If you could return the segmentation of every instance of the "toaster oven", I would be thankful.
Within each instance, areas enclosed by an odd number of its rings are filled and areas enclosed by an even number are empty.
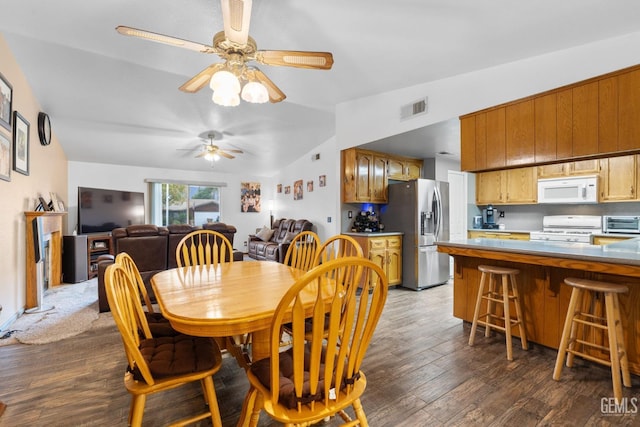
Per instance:
[[[640,234],[640,216],[603,216],[603,232],[608,233],[617,233]]]

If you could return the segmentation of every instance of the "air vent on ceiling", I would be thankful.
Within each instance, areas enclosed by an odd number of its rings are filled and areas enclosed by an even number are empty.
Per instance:
[[[427,113],[428,109],[428,97],[424,97],[424,98],[416,101],[410,104],[405,105],[401,107],[401,120],[405,120],[411,118]]]

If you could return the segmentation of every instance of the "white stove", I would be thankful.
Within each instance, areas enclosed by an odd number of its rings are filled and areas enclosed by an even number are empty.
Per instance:
[[[530,232],[530,240],[535,241],[551,241],[568,242],[591,243],[591,234],[602,233],[602,217],[589,215],[553,215],[543,217],[543,231]]]

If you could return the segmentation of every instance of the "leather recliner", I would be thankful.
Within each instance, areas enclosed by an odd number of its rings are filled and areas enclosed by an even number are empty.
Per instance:
[[[296,220],[283,218],[274,221],[272,227],[273,233],[271,237],[268,241],[264,241],[256,235],[250,235],[248,243],[248,256],[257,260],[268,260],[283,263],[287,250],[292,239],[298,234],[303,231],[308,231],[312,230],[313,224],[309,221],[305,219]]]
[[[115,255],[125,251],[131,256],[137,266],[151,300],[155,303],[155,297],[150,282],[152,276],[158,272],[177,267],[175,255],[177,245],[183,237],[200,228],[184,224],[178,224],[161,227],[149,224],[143,224],[114,229],[111,234],[113,255],[102,255],[98,262],[98,299],[100,312],[110,311],[104,285],[104,275],[106,268],[114,262]],[[235,227],[222,223],[206,224],[206,225],[220,232],[233,243],[233,236],[236,231]],[[240,261],[244,258],[242,252],[234,251],[233,256],[234,261]]]

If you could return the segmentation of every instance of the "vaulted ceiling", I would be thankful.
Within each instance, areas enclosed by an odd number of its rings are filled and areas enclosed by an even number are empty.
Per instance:
[[[4,3],[0,16],[0,30],[11,48],[43,108],[51,117],[53,130],[71,161],[108,163],[191,170],[211,170],[212,164],[196,157],[209,132],[215,130],[220,147],[243,150],[234,160],[223,159],[213,164],[213,169],[220,172],[249,171],[257,175],[270,175],[335,135],[335,106],[340,103],[606,39],[640,31],[640,2],[629,0],[543,0],[526,2],[509,0],[313,0],[254,0],[249,34],[256,40],[259,49],[272,49],[333,52],[335,64],[330,71],[264,66],[260,68],[288,97],[281,103],[223,107],[213,104],[208,87],[193,95],[178,91],[178,87],[207,66],[220,61],[219,57],[119,35],[114,27],[125,25],[210,45],[214,34],[223,29],[221,6],[219,0],[115,0],[96,2],[81,0],[22,0]],[[375,143],[382,149],[391,144],[398,153],[421,157],[433,157],[435,153],[422,143],[427,139],[439,142],[436,149],[459,153],[455,117],[452,122],[434,125]]]

